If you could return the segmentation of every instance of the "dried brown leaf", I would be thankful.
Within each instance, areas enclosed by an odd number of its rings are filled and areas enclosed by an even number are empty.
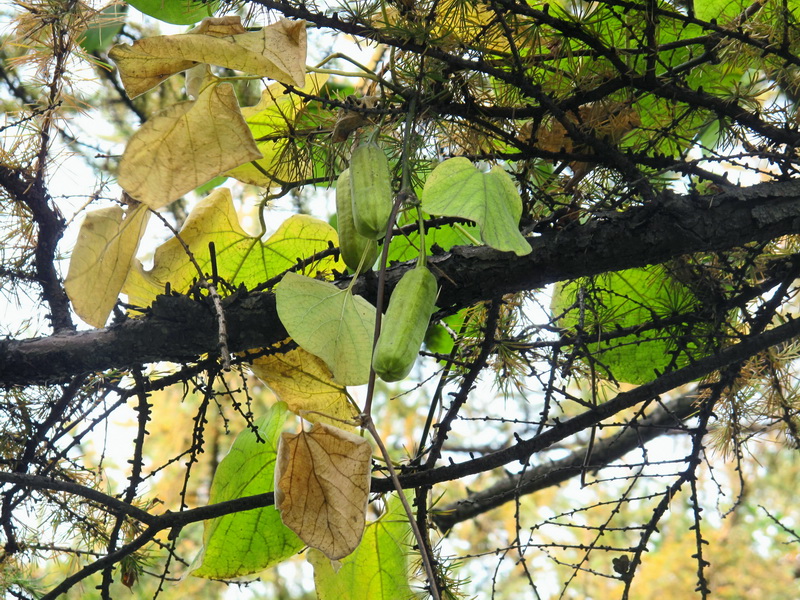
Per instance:
[[[295,532],[306,544],[321,551],[331,560],[338,560],[352,553],[359,544],[364,532],[371,470],[371,446],[367,440],[337,428],[317,422],[308,432],[303,431],[297,434],[283,433],[279,445],[276,471],[275,504],[285,525]]]

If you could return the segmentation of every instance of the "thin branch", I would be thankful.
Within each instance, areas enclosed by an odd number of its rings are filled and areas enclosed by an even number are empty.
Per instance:
[[[544,463],[527,469],[520,475],[511,476],[484,490],[474,493],[463,499],[446,506],[438,507],[433,516],[434,524],[443,532],[448,532],[455,524],[471,519],[518,497],[557,485],[581,474],[586,452],[581,449],[560,460]],[[630,423],[621,434],[595,442],[589,469],[596,470],[604,468],[633,450],[681,425],[683,420],[697,412],[694,395],[684,395],[667,405],[658,407],[647,417]]]
[[[456,479],[488,471],[518,461],[525,462],[535,453],[543,450],[624,410],[660,396],[680,386],[688,384],[726,366],[742,361],[771,347],[780,344],[800,335],[800,320],[791,320],[785,324],[760,334],[746,337],[740,342],[682,368],[665,374],[628,392],[623,392],[592,410],[588,410],[566,421],[561,421],[546,431],[529,439],[521,440],[514,446],[471,460],[438,468],[433,471],[408,474],[400,477],[404,488],[418,487]],[[391,482],[384,480],[373,481],[372,492],[384,492],[392,489]]]

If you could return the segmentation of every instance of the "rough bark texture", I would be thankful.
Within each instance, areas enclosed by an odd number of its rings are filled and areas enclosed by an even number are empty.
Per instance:
[[[441,286],[438,304],[446,312],[503,294],[538,288],[561,280],[659,263],[684,254],[722,250],[800,232],[800,181],[763,184],[710,196],[692,196],[664,193],[654,202],[619,213],[610,213],[585,225],[576,225],[529,238],[533,252],[524,258],[483,247],[459,247],[430,259],[430,265]],[[0,384],[5,386],[62,381],[75,374],[123,368],[155,361],[187,362],[218,349],[217,324],[211,304],[177,296],[161,296],[144,318],[130,319],[105,329],[26,340],[0,341]],[[238,295],[225,301],[230,350],[236,352],[268,346],[288,337],[275,312],[274,295],[268,292]],[[377,279],[371,275],[356,283],[355,292],[374,300]],[[390,291],[411,263],[393,267],[386,276]]]

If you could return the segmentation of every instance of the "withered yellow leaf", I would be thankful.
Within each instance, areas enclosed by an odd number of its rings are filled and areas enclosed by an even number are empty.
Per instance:
[[[308,545],[321,551],[331,560],[338,560],[352,553],[359,544],[364,531],[370,482],[371,446],[367,440],[345,431],[322,423],[315,423],[309,431],[296,434],[283,433],[278,450],[275,492],[275,503],[284,524],[292,530]]]
[[[297,181],[311,175],[312,169],[311,161],[303,160],[293,160],[285,154],[286,148],[293,134],[294,124],[304,104],[302,96],[294,94],[286,94],[282,85],[272,85],[264,90],[257,105],[242,108],[242,113],[263,157],[255,161],[257,166],[250,162],[242,164],[225,174],[245,183],[266,187],[275,186],[275,180],[284,181]],[[306,94],[318,95],[322,87],[328,79],[328,75],[310,74],[303,89],[298,90]]]
[[[210,86],[203,90],[195,102],[182,102],[170,107],[148,120],[131,138],[121,159],[118,183],[129,195],[155,209],[165,206],[200,185],[236,166],[262,157],[241,114],[232,85],[225,83]]]
[[[149,214],[145,205],[139,204],[124,211],[116,206],[88,212],[82,225],[70,262],[65,288],[75,311],[85,322],[95,327],[103,327],[115,303],[128,274],[133,259],[146,226]]]
[[[158,36],[138,40],[132,45],[118,45],[111,49],[109,56],[116,64],[128,96],[133,98],[155,87],[169,77],[201,63],[225,67],[252,75],[270,78],[283,83],[303,87],[305,80],[306,39],[306,26],[304,21],[292,21],[283,19],[258,31],[252,32],[239,32],[242,24],[211,22],[185,34]],[[227,30],[240,33],[226,34]]]
[[[342,422],[354,419],[359,413],[348,400],[344,386],[334,382],[332,373],[323,360],[299,347],[286,353],[257,358],[251,363],[251,368],[255,375],[267,384],[281,401],[285,402],[291,411],[312,422],[323,422],[354,432],[354,427]]]
[[[241,22],[241,17],[237,15],[229,15],[218,17],[208,17],[202,20],[200,24],[187,33],[209,35],[217,37],[221,37],[240,34],[247,33],[248,31]]]

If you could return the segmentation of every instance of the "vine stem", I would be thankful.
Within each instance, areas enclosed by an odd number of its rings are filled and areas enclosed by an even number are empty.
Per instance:
[[[377,344],[381,329],[385,292],[386,268],[388,258],[389,242],[391,238],[391,233],[398,213],[403,201],[403,193],[397,195],[393,207],[387,227],[387,234],[384,240],[381,256],[376,299],[376,313],[375,326],[373,338],[373,349]],[[371,416],[372,404],[376,380],[376,373],[370,364],[370,371],[367,388],[365,405],[363,413],[371,422]]]
[[[354,77],[372,80],[373,81],[381,81],[377,76],[370,72],[355,72],[343,71],[335,69],[330,69],[306,66],[306,70],[309,72],[313,72],[323,74],[337,75],[343,77]]]
[[[342,53],[337,52],[327,56],[315,66],[306,66],[307,71],[350,77],[357,77],[377,82],[396,93],[403,91],[401,87],[394,83],[383,79],[372,69]],[[362,72],[350,72],[333,69],[326,69],[321,67],[334,59],[342,59],[358,68]]]
[[[376,373],[371,366],[364,411],[361,417],[361,426],[369,431],[378,446],[389,472],[390,478],[402,504],[416,541],[429,585],[430,594],[434,600],[441,600],[431,555],[427,551],[426,541],[417,523],[412,509],[407,500],[388,451],[375,426],[371,415],[376,379]],[[394,201],[382,250],[376,304],[376,320],[373,341],[373,349],[377,344],[381,326],[381,320],[384,302],[386,272],[389,246],[398,212],[408,196],[413,195],[409,190],[409,171],[408,162],[409,142],[414,120],[416,105],[416,96],[412,99],[407,116],[402,157],[403,171],[401,188]],[[421,251],[424,254],[424,245]]]
[[[393,465],[387,449],[378,432],[370,415],[363,415],[362,427],[368,430],[377,444],[389,472],[390,477],[399,496],[419,549],[424,569],[429,582],[429,590],[434,600],[442,600],[438,589],[432,560],[426,549],[425,539],[417,523],[412,509],[404,493],[396,471]]]
[[[381,256],[376,301],[376,317],[373,341],[373,349],[377,344],[381,326],[385,293],[386,270],[387,266],[389,247],[397,215],[403,203],[414,192],[410,192],[410,170],[408,161],[411,133],[416,112],[417,97],[413,96],[406,117],[406,130],[404,135],[402,155],[402,178],[400,191],[396,196],[387,226]],[[367,390],[364,412],[371,421],[371,412],[376,378],[376,374],[371,365]]]

